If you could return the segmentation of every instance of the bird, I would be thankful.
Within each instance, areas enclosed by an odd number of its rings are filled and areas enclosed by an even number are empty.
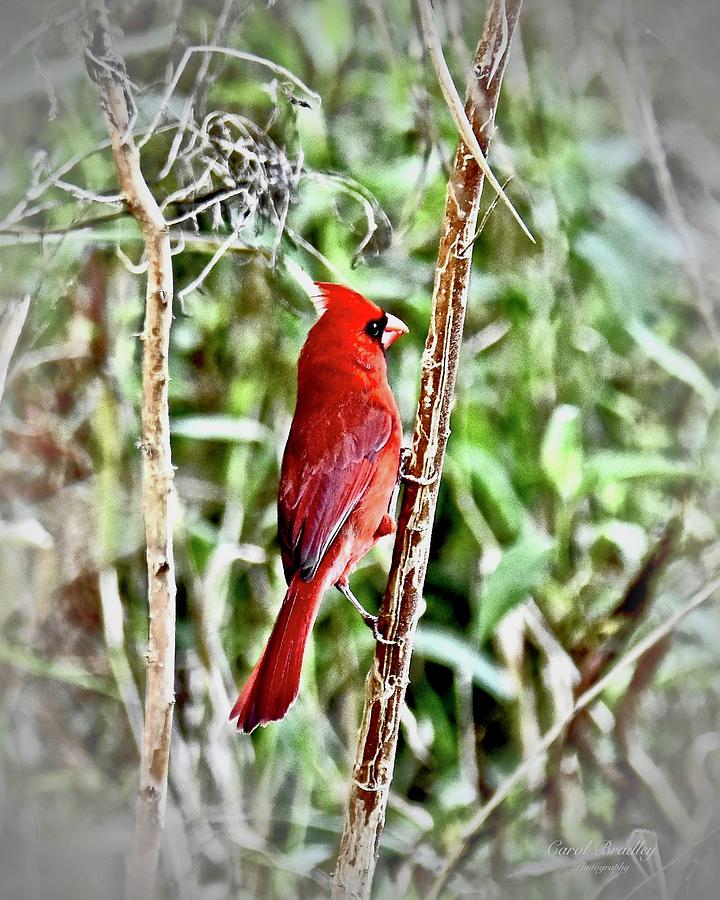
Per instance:
[[[230,714],[239,732],[250,733],[258,726],[282,719],[298,696],[304,650],[323,597],[332,586],[337,587],[377,633],[377,618],[368,613],[354,596],[348,583],[352,571],[378,540],[396,530],[391,507],[399,477],[402,437],[401,417],[387,378],[386,350],[409,329],[402,321],[355,291],[337,283],[317,282],[319,318],[309,331],[298,361],[296,406],[281,465],[278,498],[278,537],[287,590],[269,639]]]

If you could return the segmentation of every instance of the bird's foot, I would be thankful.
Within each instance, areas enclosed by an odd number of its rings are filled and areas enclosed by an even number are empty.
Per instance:
[[[405,638],[389,639],[380,633],[377,622],[373,632],[376,642],[377,642],[386,646],[396,646],[400,647],[405,643]]]
[[[377,642],[387,646],[402,646],[404,639],[388,639],[379,631],[378,622],[378,617],[369,613],[355,596],[347,583],[340,581],[335,585],[338,589],[350,602],[360,615],[366,625],[372,630],[374,637]]]
[[[411,448],[403,448],[401,452],[399,472],[399,479],[404,481],[413,483],[422,486],[428,486],[433,484],[438,478],[438,472],[434,470],[429,476],[418,476],[410,474],[408,469],[412,460],[413,454]]]
[[[349,601],[357,611],[367,626],[374,632],[376,631],[378,618],[367,611],[355,596],[346,582],[338,581],[335,585],[338,589]]]

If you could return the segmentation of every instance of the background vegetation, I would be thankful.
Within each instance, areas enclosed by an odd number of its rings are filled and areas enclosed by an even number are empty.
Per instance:
[[[527,776],[474,839],[444,888],[448,897],[625,897],[660,864],[677,863],[633,896],[712,897],[717,871],[720,616],[712,599],[607,690],[588,715],[578,717],[548,753],[534,753],[540,735],[645,632],[668,617],[718,570],[718,201],[717,10],[699,0],[671,8],[640,1],[629,4],[529,3],[524,11],[501,99],[491,162],[539,242],[534,248],[499,205],[477,240],[463,362],[391,801],[376,884],[376,897],[422,897],[460,844],[472,815],[524,758],[537,757]],[[138,101],[138,129],[150,122],[184,47],[209,40],[272,60],[300,78],[322,102],[263,65],[217,57],[193,105],[196,123],[217,110],[245,117],[247,146],[228,164],[239,191],[176,228],[175,275],[181,294],[173,330],[170,391],[178,506],[177,699],[163,893],[172,897],[322,896],[337,850],[372,636],[340,594],[327,595],[307,655],[301,697],[286,720],[245,739],[225,721],[235,693],[264,644],[284,588],[274,520],[278,467],[293,408],[295,361],[314,313],[292,275],[292,260],[317,279],[345,281],[402,317],[412,330],[389,354],[390,376],[408,432],[412,427],[447,171],[457,137],[424,54],[415,12],[406,1],[264,3],[139,0],[110,8]],[[141,250],[138,229],[123,215],[78,230],[78,223],[118,211],[90,200],[117,191],[109,154],[101,149],[0,226],[1,303],[30,294],[29,312],[9,370],[0,412],[0,781],[2,878],[7,897],[120,897],[137,774],[136,734],[147,628],[138,453],[143,279],[128,269]],[[72,4],[35,2],[3,11],[1,179],[3,217],[65,161],[94,149],[105,137],[96,89],[83,70],[79,19]],[[654,858],[608,884],[548,852],[549,842],[625,841],[633,836],[659,848]],[[191,157],[162,173],[173,133],[161,131],[143,149],[144,168],[160,199],[185,190],[177,217],[193,210],[186,191],[208,157]],[[459,84],[482,26],[484,7],[464,0],[441,7],[446,54]],[[352,588],[371,610],[384,588],[391,545],[383,544],[361,565]],[[179,116],[193,87],[197,58],[173,98],[168,122]],[[223,239],[235,232],[234,244],[196,289],[191,289]],[[45,20],[33,41],[14,43]]]

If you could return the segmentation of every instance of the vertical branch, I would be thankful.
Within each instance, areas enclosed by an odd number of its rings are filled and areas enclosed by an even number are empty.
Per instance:
[[[175,616],[175,585],[171,521],[171,502],[173,489],[168,408],[168,357],[173,287],[171,249],[167,225],[142,173],[140,158],[132,133],[132,97],[123,61],[113,53],[104,0],[89,0],[89,29],[86,63],[91,77],[98,84],[118,178],[126,206],[142,228],[148,262],[142,368],[143,382],[142,415],[143,504],[147,550],[149,621],[149,640],[143,740],[134,850],[128,874],[127,896],[134,899],[152,897],[166,806],[168,766],[174,701]]]
[[[430,326],[423,357],[419,403],[413,440],[412,471],[402,502],[389,581],[379,615],[379,630],[384,637],[377,645],[373,667],[368,676],[366,699],[354,766],[350,796],[333,887],[333,898],[369,898],[395,759],[401,709],[404,702],[413,643],[429,553],[432,526],[448,436],[469,285],[472,249],[484,176],[470,151],[461,139],[448,186],[434,286]],[[472,65],[466,113],[483,154],[487,156],[504,69],[523,0],[493,0]]]

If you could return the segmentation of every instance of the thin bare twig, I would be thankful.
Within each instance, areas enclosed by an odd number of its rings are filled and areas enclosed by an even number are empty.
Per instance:
[[[162,102],[145,135],[139,145],[141,149],[156,131],[168,108],[170,100],[189,61],[194,53],[210,54],[215,53],[257,64],[270,69],[274,73],[299,90],[304,96],[303,102],[311,108],[316,108],[320,103],[320,97],[291,72],[280,65],[257,55],[237,50],[206,44],[188,47],[177,67],[173,78],[167,89]]]
[[[285,229],[285,233],[289,240],[297,246],[307,252],[316,259],[335,277],[340,281],[344,281],[345,277],[332,262],[290,226],[286,225]]]
[[[177,297],[183,311],[184,309],[185,298],[194,291],[201,287],[212,270],[215,266],[237,239],[238,233],[243,223],[239,223],[236,227],[219,245],[210,259],[203,268],[196,278],[178,292]]]
[[[496,195],[486,210],[480,223],[474,235],[466,248],[466,250],[473,246],[484,230],[490,217],[494,211],[500,199],[500,195]],[[514,176],[510,175],[503,184],[503,189],[507,186]]]
[[[27,191],[25,195],[8,214],[0,225],[0,233],[6,233],[10,227],[42,210],[28,210],[29,205],[55,186],[58,181],[62,179],[83,162],[98,153],[105,151],[111,147],[111,141],[108,139],[87,150],[81,151],[62,164],[42,181],[38,179]],[[177,126],[173,125],[155,129],[155,133],[163,133]],[[109,215],[116,216],[125,215],[124,211]]]
[[[411,470],[414,478],[408,481],[401,506],[389,582],[379,613],[378,629],[383,638],[377,642],[373,667],[368,676],[366,698],[356,755],[348,807],[333,887],[333,898],[369,898],[393,772],[402,707],[405,696],[414,637],[421,608],[421,597],[428,561],[433,520],[447,443],[470,280],[471,252],[463,252],[475,231],[483,182],[483,170],[468,147],[461,140],[456,153],[453,171],[448,186],[433,295],[431,319],[423,360],[419,403],[414,433]],[[522,0],[493,0],[475,56],[474,80],[469,90],[466,111],[484,155],[487,151],[511,39],[520,11]]]
[[[134,275],[141,275],[147,272],[149,263],[144,253],[139,262],[135,263],[128,257],[118,244],[115,248],[115,253],[127,271]]]
[[[73,198],[81,203],[100,203],[114,206],[118,206],[122,204],[123,198],[122,194],[105,195],[59,179],[55,181],[54,186],[70,194]]]
[[[164,174],[169,173],[180,150],[187,126],[206,79],[212,57],[209,52],[203,55],[193,88],[186,100],[180,122],[180,126],[175,133],[169,154],[163,169]],[[211,44],[216,45],[221,42],[235,0],[225,0],[215,25]]]
[[[231,188],[195,206],[188,212],[166,221],[167,226],[174,226],[180,224],[194,218],[201,213],[220,203],[238,196],[244,192],[246,188]]]
[[[13,237],[18,239],[18,243],[38,242],[48,236],[63,236],[75,231],[79,231],[118,220],[129,214],[126,210],[94,217],[90,219],[61,226],[52,226],[45,228],[40,227],[36,228],[23,226],[0,228],[0,237]]]
[[[187,231],[172,231],[172,238],[181,243],[184,249],[212,254],[225,240],[225,236],[213,234],[197,234]],[[43,235],[32,232],[10,239],[4,240],[0,231],[0,247],[17,244],[49,242],[45,239],[51,238],[56,242],[62,241],[71,233],[82,237],[79,232],[60,232]],[[265,258],[271,254],[263,248],[254,246],[244,241],[236,239],[226,247],[226,251],[243,255],[254,255]],[[105,233],[88,233],[88,238],[97,246],[108,245],[117,250],[117,236],[109,232]],[[141,234],[123,236],[123,241],[144,241],[143,236]],[[298,239],[287,233],[288,238],[302,246]],[[331,270],[340,277],[330,262],[325,261]],[[173,250],[171,255],[176,255],[177,251]],[[146,271],[144,263],[141,270]]]
[[[89,40],[88,71],[99,87],[118,179],[126,204],[142,229],[149,264],[146,293],[146,310],[143,337],[143,435],[141,443],[143,466],[143,503],[147,546],[148,596],[150,622],[144,726],[134,853],[128,870],[127,897],[136,900],[152,897],[166,807],[168,768],[174,701],[175,625],[175,581],[172,536],[171,507],[173,487],[168,406],[168,357],[172,307],[173,281],[169,230],[143,175],[139,153],[131,131],[133,108],[123,62],[113,51],[104,0],[91,0],[89,7]]]
[[[345,176],[311,171],[305,171],[302,173],[305,178],[314,180],[326,186],[335,186],[357,201],[362,207],[365,215],[367,227],[366,233],[354,254],[354,260],[358,260],[380,228],[387,232],[391,232],[391,225],[386,215],[369,193],[362,186],[352,179]]]

